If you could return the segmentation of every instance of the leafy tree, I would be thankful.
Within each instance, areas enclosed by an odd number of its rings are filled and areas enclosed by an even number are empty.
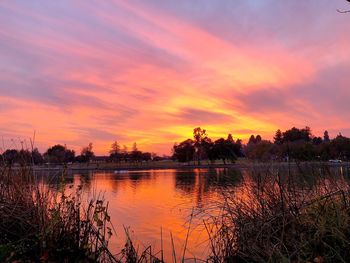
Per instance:
[[[324,135],[323,140],[325,142],[330,142],[330,139],[328,131],[326,131],[328,130],[324,131]]]
[[[346,160],[349,159],[350,155],[350,138],[345,137],[340,134],[337,137],[331,141],[330,146],[330,152],[331,158],[342,159]]]
[[[110,154],[110,158],[113,162],[114,161],[120,162],[123,158],[123,156],[120,145],[119,144],[116,140],[111,146]]]
[[[280,129],[278,129],[275,134],[274,139],[274,143],[278,145],[281,145],[283,142],[283,137],[282,133]]]
[[[289,130],[285,131],[283,134],[283,142],[287,142],[304,141],[310,141],[311,139],[311,132],[310,128],[306,126],[305,128],[301,129],[294,127]]]
[[[247,157],[247,158],[256,160],[265,161],[269,160],[275,157],[273,150],[275,145],[269,141],[265,140],[262,140],[254,144],[248,144],[246,148],[245,149],[245,153]]]
[[[202,144],[203,156],[205,153],[205,157],[211,161],[213,163],[217,158],[218,160],[217,155],[214,149],[214,144],[210,138],[206,137],[202,142]]]
[[[255,144],[256,142],[255,136],[253,135],[251,135],[249,139],[248,144]]]
[[[202,147],[202,143],[207,137],[206,130],[199,127],[198,127],[193,130],[194,141],[195,153],[197,160],[199,166],[201,161],[203,152]]]
[[[149,152],[143,152],[142,155],[141,159],[143,160],[141,161],[146,161],[147,162],[152,160],[152,154]]]
[[[230,142],[234,143],[234,140],[232,134],[228,134],[227,141]]]
[[[32,159],[35,165],[43,164],[44,163],[44,159],[42,155],[37,148],[34,148],[32,151],[31,156],[32,154]]]
[[[216,158],[220,159],[222,160],[224,164],[226,164],[226,160],[233,162],[237,159],[236,151],[236,147],[234,141],[229,136],[227,140],[226,140],[223,138],[221,138],[215,141],[214,144],[213,150],[215,154]]]
[[[22,165],[31,165],[32,163],[32,156],[30,151],[29,150],[25,150],[23,149],[18,152],[18,162]]]
[[[287,148],[284,153],[288,153],[289,158],[295,160],[304,161],[313,160],[317,158],[317,154],[316,147],[310,142],[300,141],[300,140],[294,142],[284,146]]]
[[[72,150],[67,149],[66,146],[59,145],[55,145],[48,149],[44,155],[44,158],[47,162],[52,163],[60,164],[64,163],[73,162],[75,158],[75,152]]]
[[[119,154],[121,152],[121,148],[118,142],[116,140],[111,146],[110,154]]]
[[[123,149],[122,147],[121,152],[120,159],[125,161],[126,162],[128,161],[129,157],[128,149],[126,145],[123,145]]]
[[[180,162],[188,162],[192,161],[194,157],[195,151],[194,141],[190,139],[187,139],[179,144],[175,144],[173,148],[173,158],[179,161]]]
[[[19,152],[15,149],[7,149],[2,155],[3,159],[6,164],[11,165],[15,163],[16,162],[18,162],[19,158]]]
[[[312,143],[315,145],[320,145],[323,141],[321,137],[313,137],[312,139]]]
[[[136,142],[133,144],[132,151],[130,154],[130,157],[132,161],[137,162],[142,161],[142,152],[138,150]]]
[[[255,139],[255,143],[258,143],[262,141],[262,137],[259,135],[257,135]]]
[[[91,143],[89,143],[89,145],[83,148],[81,152],[82,161],[85,162],[90,162],[93,157],[95,156],[93,150],[93,144]]]

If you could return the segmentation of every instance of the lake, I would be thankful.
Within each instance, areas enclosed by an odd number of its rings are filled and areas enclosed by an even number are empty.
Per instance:
[[[206,259],[209,254],[209,245],[207,233],[202,223],[206,216],[214,215],[220,212],[217,205],[224,202],[222,192],[229,190],[243,193],[251,174],[247,169],[221,169],[185,169],[122,171],[110,172],[93,171],[85,172],[70,172],[65,177],[66,189],[74,189],[80,184],[86,199],[103,197],[109,204],[109,212],[115,232],[110,241],[109,247],[112,253],[117,254],[123,249],[126,240],[124,228],[128,228],[131,236],[141,251],[151,245],[154,253],[160,251],[163,243],[164,256],[167,262],[172,261],[172,234],[177,259],[182,258],[186,238],[189,231],[186,253],[186,258]],[[337,177],[344,176],[344,169],[340,167],[333,167],[331,173]],[[191,218],[192,210],[196,213],[200,211],[204,212]],[[51,183],[61,176],[50,176]],[[322,174],[323,169],[316,167],[316,172]],[[348,174],[348,167],[345,173]]]

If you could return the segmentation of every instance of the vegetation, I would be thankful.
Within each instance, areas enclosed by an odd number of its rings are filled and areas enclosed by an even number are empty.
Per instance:
[[[95,155],[93,151],[93,144],[91,143],[89,143],[89,145],[81,150],[81,155],[76,157],[75,160],[76,162],[85,163],[89,163]]]
[[[128,153],[127,147],[124,145],[122,150],[121,148],[117,141],[116,141],[112,144],[110,152],[109,161],[117,163],[123,163],[121,162],[128,163],[134,163],[147,162],[152,160],[156,158],[156,155],[148,152],[143,152],[138,149],[137,146],[136,141],[133,145],[132,151]]]
[[[11,165],[18,164],[21,166],[28,164],[41,165],[45,163],[61,165],[71,163],[88,163],[93,162],[98,159],[95,155],[93,149],[93,144],[89,142],[88,146],[82,148],[80,155],[76,156],[76,152],[62,145],[55,145],[51,147],[42,155],[36,148],[31,151],[27,149],[26,150],[8,149],[3,152],[0,156],[3,165]],[[102,157],[102,160],[106,162],[119,163],[133,163],[148,162],[152,160],[157,161],[165,159],[165,157],[160,157],[153,153],[139,151],[135,142],[132,152],[128,152],[126,145],[121,149],[118,142],[114,142],[110,151],[110,155],[107,157]]]
[[[252,176],[242,186],[242,191],[226,189],[223,194],[224,202],[215,205],[215,210],[219,206],[223,212],[218,216],[213,217],[205,221],[206,228],[210,237],[211,249],[211,261],[216,262],[347,262],[350,257],[350,233],[349,229],[350,215],[350,198],[348,181],[336,178],[329,172],[328,168],[322,168],[318,167],[313,168],[306,173],[304,169],[298,169],[294,175],[290,170],[290,175],[286,177],[281,176],[280,167],[275,170],[267,168],[259,172],[255,171]]]
[[[197,161],[199,166],[202,160],[209,159],[212,163],[220,159],[226,164],[226,161],[234,162],[238,157],[242,156],[242,151],[241,153],[242,145],[241,140],[234,141],[234,140],[231,134],[228,135],[227,139],[221,138],[217,140],[213,141],[208,136],[205,129],[204,131],[199,127],[194,129],[194,139],[188,139],[178,144],[175,144],[173,148],[173,159],[174,159],[180,162],[184,162]]]
[[[205,160],[212,163],[220,159],[225,165],[227,162],[232,163],[239,157],[247,157],[248,159],[260,161],[286,161],[290,160],[301,161],[327,161],[331,159],[347,161],[350,157],[350,139],[340,134],[331,140],[328,131],[324,132],[323,137],[314,136],[309,127],[301,128],[301,129],[294,127],[283,132],[279,128],[276,132],[273,141],[265,140],[259,135],[251,135],[247,143],[243,145],[240,139],[234,140],[230,133],[226,138],[221,138],[214,140],[208,136],[206,130],[198,127],[194,129],[192,139],[187,139],[174,145],[172,151],[172,159],[182,163],[186,163],[193,162],[199,165]],[[8,149],[3,152],[1,156],[4,164],[10,165],[17,164],[22,165],[28,163],[39,165],[46,163],[55,164],[102,162],[107,162],[121,164],[135,164],[153,161],[158,161],[170,159],[170,157],[160,157],[153,153],[140,151],[135,142],[130,152],[125,145],[122,147],[116,140],[111,146],[108,157],[96,157],[93,151],[93,144],[89,142],[88,146],[82,148],[80,155],[76,156],[74,151],[62,145],[55,145],[51,147],[42,155],[36,148],[31,150],[24,150]]]
[[[62,186],[58,189],[53,189],[49,186],[45,186],[37,181],[30,168],[24,167],[19,170],[13,170],[9,168],[2,169],[0,175],[0,262],[7,262],[98,262],[108,261],[113,258],[108,249],[108,239],[112,233],[109,223],[110,219],[107,210],[108,205],[102,200],[93,200],[86,207],[82,207],[81,188],[77,188],[77,192],[68,195]]]
[[[321,161],[327,161],[331,159],[337,159],[347,161],[350,157],[350,138],[345,137],[340,134],[331,140],[329,137],[328,131],[325,131],[323,138],[312,135],[311,128],[307,127],[300,129],[294,127],[282,133],[280,129],[276,131],[273,142],[261,139],[261,137],[257,135],[258,140],[252,136],[248,143],[244,148],[244,153],[249,159],[262,161],[275,160],[281,161],[285,160],[308,161],[316,160]]]
[[[74,151],[69,149],[65,146],[60,145],[56,145],[54,146],[49,148],[44,154],[44,160],[49,163],[61,164],[64,163],[73,162],[75,159],[75,153]]]

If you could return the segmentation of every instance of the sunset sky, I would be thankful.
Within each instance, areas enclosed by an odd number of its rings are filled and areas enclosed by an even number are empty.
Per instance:
[[[36,145],[42,151],[56,143],[64,144],[78,151],[90,142],[94,142],[94,149],[97,154],[106,154],[114,140],[129,147],[136,141],[141,150],[169,154],[173,143],[190,137],[195,126],[206,128],[210,137],[217,138],[232,133],[234,137],[245,140],[252,134],[261,134],[264,138],[271,139],[276,129],[310,126],[314,134],[321,135],[326,128],[332,137],[339,133],[350,136],[350,14],[337,13],[337,9],[350,9],[350,5],[344,0],[229,0],[223,1],[201,0],[166,1],[162,0],[129,1],[67,0],[54,1],[1,0],[0,7],[0,135],[4,139],[1,148],[19,147],[19,141],[30,138],[36,130]]]

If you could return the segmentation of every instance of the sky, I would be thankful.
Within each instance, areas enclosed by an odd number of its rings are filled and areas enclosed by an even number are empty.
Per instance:
[[[213,138],[226,137],[228,133],[245,140],[253,133],[270,140],[277,129],[310,126],[315,135],[321,135],[327,129],[332,137],[340,133],[350,136],[350,14],[342,14],[336,11],[350,9],[350,5],[344,0],[311,0],[307,1],[281,0],[179,0],[175,1],[155,0],[106,0],[62,0],[58,1],[36,0],[0,0],[0,124],[1,148],[19,148],[21,141],[28,145],[35,132],[35,146],[44,151],[50,146],[60,143],[79,152],[82,147],[93,141],[95,154],[107,154],[113,141],[129,147],[136,141],[140,150],[169,154],[173,144],[192,136],[193,128],[200,126]]]

